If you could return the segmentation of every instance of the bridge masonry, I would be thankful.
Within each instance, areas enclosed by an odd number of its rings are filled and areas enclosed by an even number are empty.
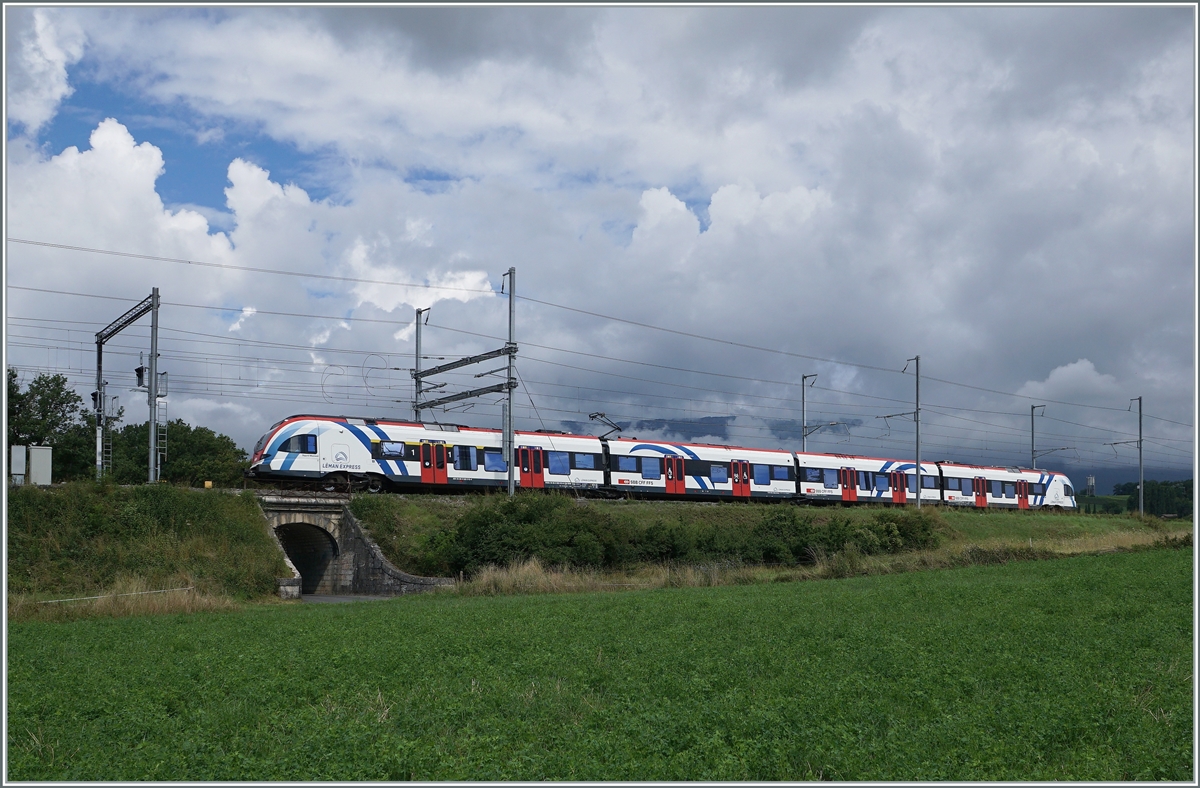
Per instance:
[[[258,493],[257,497],[271,533],[278,543],[293,574],[292,578],[279,578],[279,592],[283,599],[299,599],[301,594],[374,595],[401,595],[428,591],[440,586],[453,585],[454,579],[415,576],[403,572],[390,563],[349,510],[347,495]]]

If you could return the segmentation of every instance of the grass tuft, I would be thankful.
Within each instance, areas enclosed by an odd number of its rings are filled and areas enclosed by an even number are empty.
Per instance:
[[[194,578],[183,575],[168,579],[171,583],[164,589],[154,588],[146,579],[136,576],[123,576],[106,589],[94,599],[67,599],[62,601],[46,598],[44,594],[17,594],[8,596],[8,621],[73,621],[87,619],[237,610],[239,606],[228,596],[198,589]]]

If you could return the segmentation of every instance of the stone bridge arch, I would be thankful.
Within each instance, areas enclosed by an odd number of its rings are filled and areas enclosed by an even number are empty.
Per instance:
[[[326,529],[313,524],[302,522],[291,522],[275,526],[274,531],[281,546],[294,568],[301,575],[301,592],[305,594],[314,594],[322,591],[322,583],[329,586],[329,580],[326,576],[330,566],[336,563],[340,552],[335,538]],[[324,589],[324,593],[332,593],[328,589]]]
[[[302,594],[338,594],[395,595],[419,592],[454,583],[453,578],[430,578],[410,575],[399,570],[384,558],[379,548],[355,519],[348,509],[349,498],[341,495],[259,493],[258,498],[268,524],[296,577],[280,579],[280,594],[286,598],[294,598]]]

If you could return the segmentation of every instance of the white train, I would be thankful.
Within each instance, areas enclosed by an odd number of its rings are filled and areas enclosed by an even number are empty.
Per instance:
[[[917,493],[916,467],[912,461],[834,454],[805,453],[704,444],[583,436],[548,431],[516,432],[516,483],[523,488],[553,488],[667,498],[716,499],[802,499],[828,502],[915,503]],[[499,430],[366,418],[296,415],[276,423],[256,443],[247,476],[255,480],[339,489],[426,491],[506,487],[508,477]],[[958,506],[1005,508],[1076,508],[1074,490],[1066,475],[1049,471],[979,466],[948,462],[922,462],[920,501]]]

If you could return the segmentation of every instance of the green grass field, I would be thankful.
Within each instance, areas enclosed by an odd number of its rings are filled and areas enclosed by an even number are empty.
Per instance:
[[[407,780],[411,779],[732,780],[1193,780],[1192,550],[1152,550],[820,582],[515,597],[434,596],[359,604],[250,606],[238,612],[76,621],[10,623],[8,649],[8,780]]]

